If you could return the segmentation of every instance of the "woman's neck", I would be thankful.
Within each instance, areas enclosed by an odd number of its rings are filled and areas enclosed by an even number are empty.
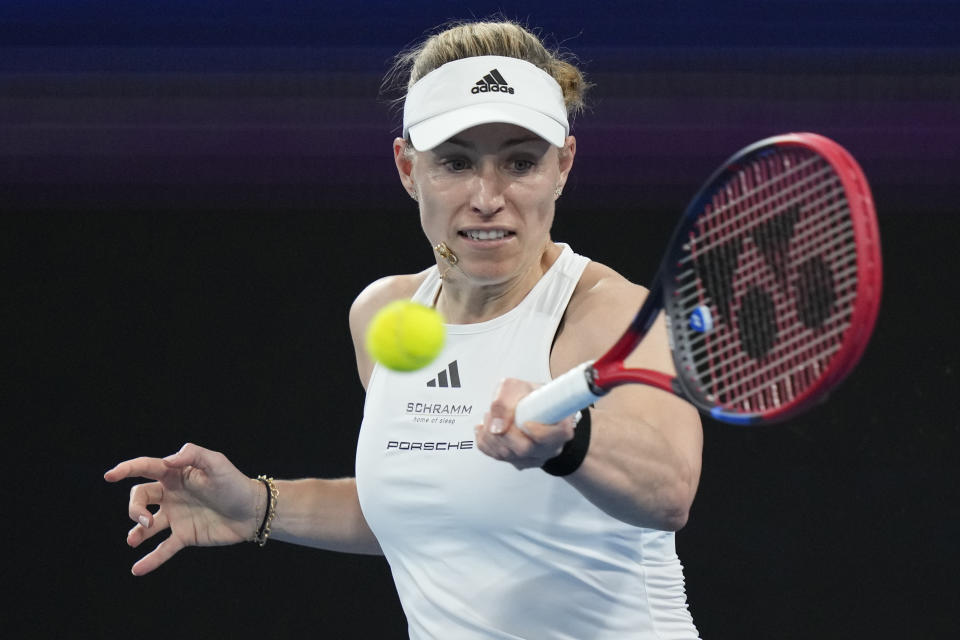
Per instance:
[[[514,276],[502,282],[479,284],[471,280],[469,276],[456,266],[445,271],[434,305],[444,316],[449,324],[472,324],[486,321],[500,316],[517,306],[533,288],[559,256],[563,248],[550,241],[544,248],[538,259]]]

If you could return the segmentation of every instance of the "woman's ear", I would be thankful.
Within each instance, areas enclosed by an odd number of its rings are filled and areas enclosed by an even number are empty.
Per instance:
[[[413,150],[405,140],[398,137],[393,141],[393,147],[395,162],[402,184],[407,191],[414,200],[418,200],[416,185],[412,175],[414,160],[414,154]]]
[[[565,141],[564,146],[559,149],[558,157],[559,165],[559,178],[557,186],[558,190],[562,191],[573,165],[574,158],[576,153],[576,140],[574,136],[568,136]]]

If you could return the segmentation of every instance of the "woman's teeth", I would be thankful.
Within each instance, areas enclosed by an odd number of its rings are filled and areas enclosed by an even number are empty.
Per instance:
[[[496,240],[501,239],[507,236],[509,232],[502,230],[467,230],[467,231],[460,232],[467,237],[474,240]]]

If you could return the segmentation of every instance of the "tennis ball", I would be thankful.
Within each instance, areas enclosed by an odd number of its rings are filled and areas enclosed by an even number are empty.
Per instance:
[[[440,313],[433,309],[417,303],[403,300],[399,300],[388,304],[376,313],[369,325],[366,334],[366,348],[371,357],[388,368],[398,371],[414,371],[427,365],[438,355],[443,346],[445,339],[444,319]]]

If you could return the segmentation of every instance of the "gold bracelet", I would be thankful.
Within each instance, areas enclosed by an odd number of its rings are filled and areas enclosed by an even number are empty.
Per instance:
[[[265,545],[271,533],[271,525],[276,515],[276,507],[278,499],[278,491],[273,478],[269,478],[264,475],[259,475],[256,480],[263,482],[267,489],[267,508],[262,522],[257,532],[251,541],[257,543],[261,548]]]

